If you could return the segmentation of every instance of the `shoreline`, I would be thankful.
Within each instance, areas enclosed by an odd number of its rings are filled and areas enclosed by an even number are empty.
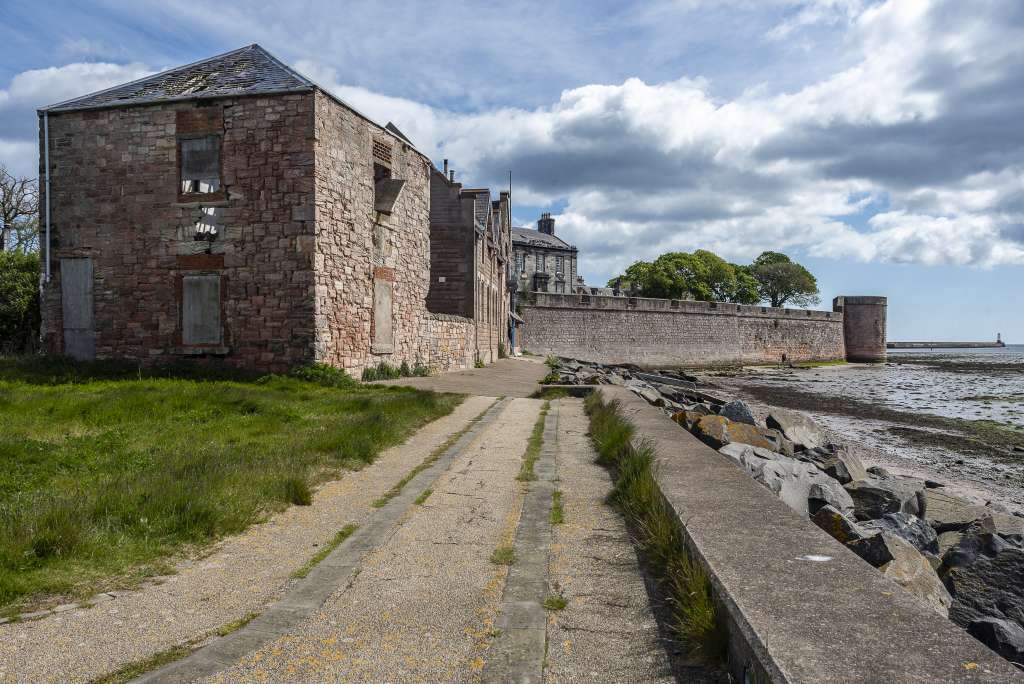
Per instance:
[[[771,406],[804,412],[825,428],[831,438],[853,450],[866,465],[882,466],[897,474],[944,483],[946,491],[1003,507],[1008,511],[1024,515],[1024,432],[1008,425],[988,420],[968,420],[900,410],[844,396],[804,391],[799,388],[765,383],[769,371],[759,369],[753,372],[715,373],[700,376],[703,384],[716,387],[746,401],[763,417]],[[823,368],[784,370],[785,375],[809,373]],[[780,379],[776,370],[773,380]]]

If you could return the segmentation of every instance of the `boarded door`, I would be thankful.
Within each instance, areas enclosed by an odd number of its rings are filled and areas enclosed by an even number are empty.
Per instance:
[[[387,280],[376,279],[372,282],[374,286],[373,295],[373,318],[374,330],[371,351],[377,353],[390,353],[394,351],[393,323],[393,283]]]
[[[65,355],[80,360],[91,360],[95,358],[95,332],[93,302],[93,270],[91,258],[65,258],[60,260],[64,351]]]
[[[200,345],[220,345],[222,340],[221,307],[221,276],[213,274],[183,276],[182,291],[183,302],[182,311],[182,343],[187,346]]]

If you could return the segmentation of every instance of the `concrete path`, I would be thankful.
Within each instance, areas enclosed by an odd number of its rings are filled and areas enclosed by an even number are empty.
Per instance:
[[[501,359],[483,368],[476,368],[423,378],[404,378],[396,380],[382,381],[377,384],[408,386],[441,392],[450,392],[490,396],[531,397],[539,388],[538,383],[547,375],[550,370],[539,356],[518,358]]]
[[[290,682],[454,682],[476,680],[484,663],[481,656],[489,641],[507,568],[488,560],[497,547],[510,544],[520,512],[522,489],[515,481],[523,452],[542,402],[518,398],[454,461],[449,472],[442,476],[423,505],[412,507],[398,529],[365,559],[355,580],[330,598],[325,605],[293,630],[210,679],[214,682],[257,681]]]
[[[320,486],[310,507],[294,506],[238,536],[224,540],[202,559],[180,563],[177,573],[134,591],[116,592],[116,597],[91,607],[64,612],[42,619],[0,625],[0,682],[84,682],[169,648],[210,635],[221,626],[266,609],[296,582],[290,576],[348,523],[363,524],[376,509],[370,505],[449,438],[494,402],[493,398],[471,397],[447,416],[425,426],[404,444],[385,451],[372,465]]]

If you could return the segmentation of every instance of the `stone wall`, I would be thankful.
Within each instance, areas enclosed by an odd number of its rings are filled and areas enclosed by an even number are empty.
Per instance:
[[[421,319],[419,356],[432,372],[443,372],[471,367],[475,360],[475,347],[476,325],[472,319],[463,317],[443,314],[427,314]]]
[[[189,102],[49,114],[53,277],[43,291],[44,343],[49,353],[64,354],[60,259],[90,258],[95,356],[159,363],[197,354],[223,356],[229,363],[275,370],[314,359],[313,268],[314,226],[310,209],[313,201],[313,99],[311,93],[206,101],[202,106]],[[219,275],[223,343],[203,348],[182,347],[181,279],[191,274]],[[204,197],[181,196],[177,156],[180,136],[219,134],[222,190]],[[216,210],[220,233],[214,242],[197,242],[192,235],[205,207]]]
[[[702,365],[779,362],[784,358],[791,361],[843,359],[845,354],[842,313],[787,309],[708,302],[532,293],[533,302],[520,306],[525,323],[521,334],[522,348],[536,354],[551,354],[602,363],[632,363],[651,366]]]

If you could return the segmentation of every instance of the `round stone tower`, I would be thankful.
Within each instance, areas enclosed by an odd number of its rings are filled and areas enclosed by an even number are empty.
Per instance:
[[[842,296],[834,298],[832,310],[843,313],[844,338],[847,362],[881,362],[886,360],[886,330],[887,298],[870,296]]]

